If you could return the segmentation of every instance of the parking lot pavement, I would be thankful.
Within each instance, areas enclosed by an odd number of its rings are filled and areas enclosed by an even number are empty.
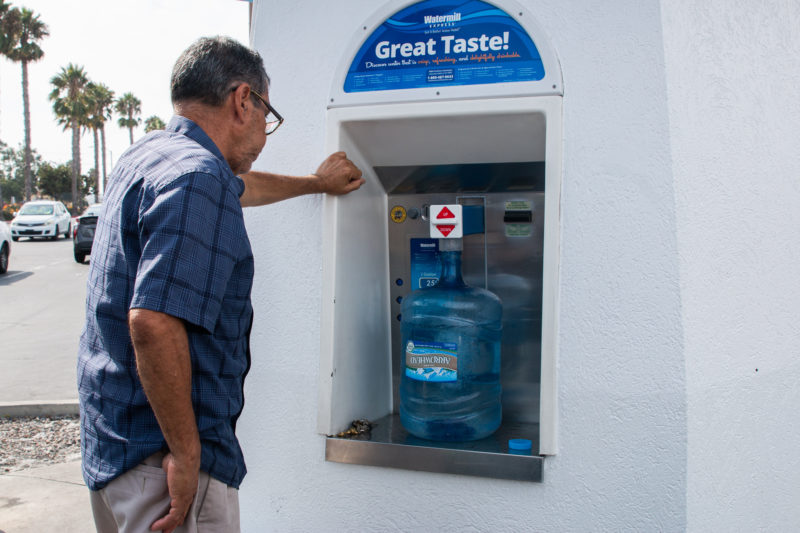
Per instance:
[[[8,272],[0,277],[0,403],[77,400],[76,367],[78,342],[84,318],[85,288],[89,264],[79,264],[74,261],[71,241],[64,239],[53,241],[33,241],[23,239],[13,243]]]
[[[83,533],[95,530],[89,500],[89,492],[83,482],[79,459],[68,462],[9,473],[0,473],[0,532],[13,533],[37,533],[49,531],[63,533]]]
[[[71,240],[33,241],[23,239],[13,243],[8,272],[0,277],[0,407],[14,406],[16,416],[35,409],[30,414],[71,414],[77,399],[76,370],[77,348],[84,315],[85,291],[88,265],[74,262]],[[82,533],[94,530],[88,492],[81,475],[80,460],[72,459],[66,462],[11,472],[0,471],[0,533],[30,533],[46,531],[57,531],[63,533]]]

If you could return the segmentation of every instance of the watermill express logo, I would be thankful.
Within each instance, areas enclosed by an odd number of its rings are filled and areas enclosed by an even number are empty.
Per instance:
[[[453,26],[457,22],[461,21],[461,12],[457,12],[449,15],[430,15],[424,16],[424,23],[431,27],[438,27]]]

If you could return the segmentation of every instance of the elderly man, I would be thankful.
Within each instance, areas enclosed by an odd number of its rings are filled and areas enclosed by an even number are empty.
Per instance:
[[[247,470],[234,430],[243,406],[243,381],[250,365],[249,336],[252,322],[251,291],[254,262],[241,207],[262,205],[308,193],[345,194],[362,186],[361,172],[341,153],[331,154],[311,176],[287,176],[249,171],[267,139],[283,121],[268,100],[268,78],[259,54],[228,38],[201,38],[183,53],[172,70],[171,93],[175,114],[166,130],[151,133],[127,150],[112,172],[94,243],[87,289],[86,325],[81,337],[78,370],[84,479],[89,487],[97,531],[239,531],[237,490]]]

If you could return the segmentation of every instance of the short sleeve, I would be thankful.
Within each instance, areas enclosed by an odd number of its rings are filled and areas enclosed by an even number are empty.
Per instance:
[[[213,332],[231,274],[237,261],[241,245],[237,230],[243,225],[241,208],[237,197],[217,177],[202,173],[191,173],[181,177],[142,203],[138,226],[141,254],[130,308],[142,308],[171,315]]]

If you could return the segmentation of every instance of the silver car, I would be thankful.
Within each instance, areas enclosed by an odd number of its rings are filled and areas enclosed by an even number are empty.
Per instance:
[[[61,202],[46,200],[38,200],[24,203],[12,222],[10,227],[13,241],[18,241],[20,237],[57,239],[61,234],[66,238],[71,238],[71,215]]]
[[[6,273],[8,268],[10,252],[11,252],[11,244],[12,236],[8,225],[2,220],[0,220],[0,274]]]

